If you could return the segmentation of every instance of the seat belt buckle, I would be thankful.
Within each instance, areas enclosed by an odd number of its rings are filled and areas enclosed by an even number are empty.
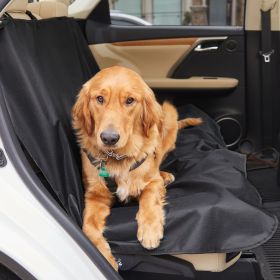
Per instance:
[[[260,51],[260,54],[263,58],[265,63],[270,63],[271,59],[270,58],[273,53],[274,55],[274,49],[271,50],[266,52],[264,52]]]

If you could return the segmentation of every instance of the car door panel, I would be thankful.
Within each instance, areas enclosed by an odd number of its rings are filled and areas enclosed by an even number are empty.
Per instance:
[[[218,52],[222,42],[228,37],[211,37],[209,38],[187,38],[163,39],[131,41],[103,44],[96,44],[89,46],[98,64],[101,69],[115,65],[121,65],[132,69],[139,73],[146,81],[148,85],[154,88],[198,89],[224,89],[235,88],[238,84],[238,80],[233,78],[210,77],[206,71],[204,76],[187,77],[184,73],[188,66],[188,57],[194,52]],[[206,47],[201,47],[206,43]]]
[[[122,65],[137,71],[154,91],[159,101],[167,99],[177,106],[191,102],[208,113],[220,123],[222,132],[228,147],[236,148],[239,140],[246,135],[246,115],[244,47],[244,31],[242,27],[176,26],[117,26],[88,20],[86,26],[86,33],[90,48],[97,63],[101,69],[115,65]]]
[[[168,41],[164,42],[160,45],[156,45],[156,39],[153,46],[149,40],[146,45],[141,45],[145,41],[139,41],[140,45],[129,45],[119,43],[107,44],[99,44],[91,45],[90,47],[97,62],[100,68],[110,67],[116,64],[128,67],[136,71],[144,77],[157,77],[159,78],[168,77],[169,73],[171,69],[177,61],[182,60],[192,45],[192,43],[173,45],[169,45]]]
[[[243,27],[235,26],[122,26],[112,25],[108,22],[109,23],[103,23],[93,20],[94,14],[88,19],[86,23],[85,30],[87,37],[89,45],[93,44],[121,42],[126,41],[134,41],[154,39],[188,38],[195,37],[202,37],[235,36],[244,34]]]

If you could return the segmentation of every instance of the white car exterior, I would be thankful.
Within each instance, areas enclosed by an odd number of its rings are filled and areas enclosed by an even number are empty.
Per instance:
[[[37,279],[55,280],[100,279],[106,279],[89,258],[72,238],[44,208],[29,190],[17,172],[6,152],[0,137],[0,147],[4,152],[7,159],[7,165],[0,169],[0,245],[0,251],[15,261],[24,268]]]

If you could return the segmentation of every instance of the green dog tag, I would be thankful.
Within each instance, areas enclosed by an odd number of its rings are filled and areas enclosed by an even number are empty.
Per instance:
[[[110,175],[106,167],[107,166],[102,166],[99,170],[99,174],[97,174],[101,177],[110,177]]]

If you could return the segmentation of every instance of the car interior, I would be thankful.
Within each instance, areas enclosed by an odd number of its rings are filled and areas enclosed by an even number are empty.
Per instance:
[[[82,84],[101,69],[116,65],[125,66],[138,72],[153,90],[159,102],[169,99],[178,109],[179,115],[202,116],[204,123],[201,127],[185,129],[178,137],[177,147],[162,165],[163,169],[174,171],[176,180],[170,187],[168,206],[166,238],[159,248],[150,252],[144,249],[136,242],[134,217],[138,206],[132,203],[125,206],[117,204],[108,220],[109,227],[105,234],[119,264],[119,276],[125,279],[220,279],[280,279],[280,233],[277,220],[280,216],[280,179],[278,175],[279,147],[279,62],[280,37],[279,32],[280,2],[276,1],[271,7],[262,7],[262,1],[246,0],[244,26],[124,26],[111,24],[109,4],[107,0],[96,1],[95,6],[83,12],[73,13],[68,2],[47,0],[30,3],[26,0],[0,1],[0,76],[1,110],[6,112],[5,122],[10,123],[11,132],[17,140],[20,152],[30,167],[31,175],[40,179],[40,186],[48,195],[54,206],[66,214],[70,222],[80,229],[82,224],[83,194],[79,150],[71,124],[71,109]],[[93,247],[88,249],[90,254],[99,254]],[[111,270],[110,265],[106,263],[104,269]],[[199,143],[199,153],[193,152]]]

